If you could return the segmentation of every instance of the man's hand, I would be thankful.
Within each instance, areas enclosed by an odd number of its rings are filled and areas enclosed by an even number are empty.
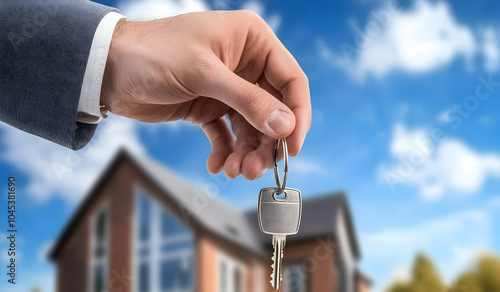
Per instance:
[[[119,21],[113,37],[104,76],[101,101],[113,113],[146,122],[164,122],[182,119],[201,126],[212,145],[212,152],[207,161],[207,170],[214,174],[223,171],[232,179],[242,173],[246,179],[255,179],[263,175],[266,169],[273,166],[272,150],[276,138],[287,137],[290,156],[298,155],[311,122],[311,110],[308,80],[298,64],[268,26],[257,14],[248,11],[214,12],[192,13],[158,20],[141,22]],[[228,116],[235,138],[232,134],[224,116]]]

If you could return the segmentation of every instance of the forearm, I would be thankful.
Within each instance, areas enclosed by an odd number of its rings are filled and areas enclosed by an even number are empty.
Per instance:
[[[95,31],[100,21],[106,14],[114,9],[84,0],[76,0],[18,1],[2,1],[0,12],[0,20],[2,32],[0,36],[0,60],[1,64],[0,89],[0,119],[5,122],[24,131],[37,135],[72,149],[81,149],[90,139],[95,129],[95,125],[84,124],[76,122],[78,104],[90,49]]]

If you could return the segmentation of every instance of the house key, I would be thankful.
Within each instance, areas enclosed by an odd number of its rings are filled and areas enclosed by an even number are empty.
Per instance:
[[[259,225],[262,232],[273,236],[272,240],[274,251],[272,259],[273,261],[271,279],[271,284],[274,289],[279,289],[282,281],[282,266],[283,250],[286,243],[286,236],[295,234],[299,231],[302,207],[301,194],[299,190],[290,188],[286,188],[286,182],[288,170],[288,155],[286,139],[280,139],[276,141],[274,149],[274,170],[277,187],[265,188],[260,191],[258,207],[258,215]],[[278,171],[278,153],[280,141],[283,147],[284,161],[284,170],[283,183],[280,183]],[[284,193],[284,198],[277,197]]]

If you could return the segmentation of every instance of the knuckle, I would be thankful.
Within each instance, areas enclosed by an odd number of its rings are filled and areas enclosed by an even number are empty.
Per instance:
[[[245,21],[253,26],[263,27],[267,27],[267,24],[263,18],[257,13],[251,10],[241,10],[241,19],[244,19]]]
[[[309,79],[307,75],[304,71],[302,71],[301,76],[301,77],[307,85],[308,83],[309,85]]]
[[[256,20],[262,19],[259,15],[259,14],[251,10],[241,10],[240,12],[242,15],[243,16],[249,19]]]

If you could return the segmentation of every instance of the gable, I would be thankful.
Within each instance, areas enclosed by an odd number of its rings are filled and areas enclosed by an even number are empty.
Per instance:
[[[50,259],[55,261],[61,248],[71,235],[72,231],[78,223],[85,215],[89,208],[101,193],[109,178],[125,163],[132,166],[140,180],[148,184],[147,189],[156,194],[160,200],[166,204],[189,226],[198,227],[239,246],[261,257],[268,257],[267,247],[271,242],[271,236],[262,234],[258,225],[256,210],[244,213],[210,196],[187,183],[168,169],[147,158],[134,155],[125,150],[121,150],[112,161],[65,229],[50,254]],[[315,238],[319,236],[336,234],[337,215],[341,209],[344,217],[350,247],[355,259],[359,258],[360,254],[352,220],[345,195],[342,192],[325,196],[304,200],[301,227],[298,234],[286,240],[290,242]]]

